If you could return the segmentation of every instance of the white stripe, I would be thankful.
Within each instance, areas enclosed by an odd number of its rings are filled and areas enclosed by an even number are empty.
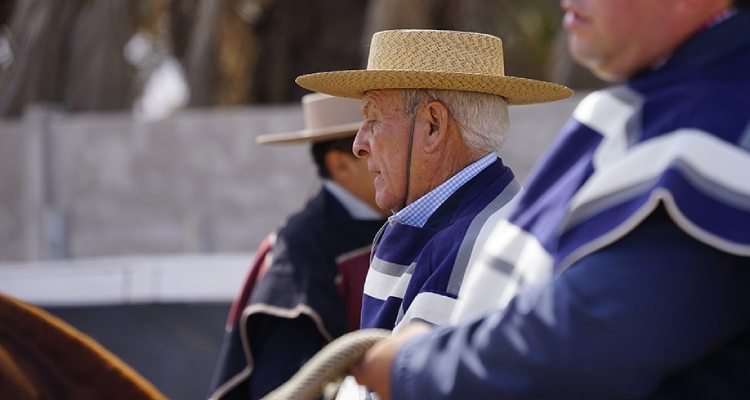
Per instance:
[[[507,217],[510,211],[514,209],[522,196],[524,190],[521,190],[508,203],[491,215],[483,225],[478,236],[476,238],[468,264],[470,266],[475,263],[486,243],[497,225]]]
[[[667,169],[674,160],[679,159],[689,165],[705,178],[736,193],[750,196],[750,179],[743,175],[746,171],[750,171],[750,156],[748,152],[702,131],[691,129],[685,129],[648,140],[633,147],[626,157],[611,163],[607,167],[596,171],[571,201],[571,210],[596,200],[658,177]]]
[[[603,142],[597,149],[592,161],[597,169],[602,162],[611,159],[624,152],[628,147],[626,129],[628,122],[640,108],[641,100],[635,101],[631,104],[622,101],[622,97],[629,97],[640,100],[640,95],[625,87],[619,87],[616,91],[619,96],[614,96],[615,90],[606,90],[594,92],[584,98],[578,105],[573,114],[575,119],[604,136]]]
[[[475,263],[471,264],[464,283],[459,293],[457,305],[451,318],[451,323],[459,323],[483,314],[493,309],[506,307],[508,303],[517,292],[522,281],[526,285],[537,285],[547,281],[551,277],[552,259],[549,253],[545,250],[534,236],[507,221],[503,220],[496,226]],[[493,260],[499,260],[513,267],[510,275],[503,272],[492,266]]]
[[[415,297],[404,317],[392,331],[396,333],[403,329],[413,320],[421,320],[439,326],[446,326],[449,322],[451,314],[456,303],[456,299],[446,296],[430,292],[422,292]]]
[[[714,247],[725,251],[729,253],[745,256],[750,256],[750,246],[744,245],[739,245],[735,243],[726,241],[725,239],[710,232],[703,230],[682,214],[676,205],[671,193],[658,189],[654,195],[662,199],[668,212],[677,225],[697,239]]]
[[[371,297],[381,300],[385,300],[389,297],[403,298],[412,275],[411,273],[405,273],[399,277],[382,273],[371,267],[368,271],[364,287],[364,293]],[[377,257],[373,262],[379,261]]]
[[[677,206],[671,193],[662,189],[656,189],[650,193],[649,199],[636,211],[627,218],[623,223],[606,233],[580,247],[559,263],[558,267],[561,272],[580,259],[618,240],[626,235],[658,206],[660,202],[664,204],[672,220],[682,229],[691,236],[711,246],[729,253],[744,256],[750,256],[750,246],[740,245],[733,243],[700,228],[682,214]]]

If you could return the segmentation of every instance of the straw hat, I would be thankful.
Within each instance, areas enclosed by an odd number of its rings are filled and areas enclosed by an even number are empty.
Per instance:
[[[307,89],[336,96],[362,99],[366,91],[384,89],[439,89],[477,92],[498,95],[506,98],[511,105],[533,104],[558,100],[570,97],[574,91],[564,86],[542,81],[505,76],[502,39],[491,35],[468,32],[436,30],[389,30],[376,33],[372,37],[367,69],[316,73],[299,76],[295,82]]]
[[[299,131],[284,133],[259,135],[256,139],[257,143],[263,144],[309,142],[317,142],[355,136],[362,124],[362,115],[360,111],[360,101],[346,98],[334,97],[320,93],[312,93],[302,97],[302,107],[305,125],[305,129]]]

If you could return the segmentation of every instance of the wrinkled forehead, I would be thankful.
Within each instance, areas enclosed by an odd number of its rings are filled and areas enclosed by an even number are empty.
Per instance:
[[[381,90],[375,90],[367,91],[361,101],[361,111],[363,115],[368,115],[374,112],[400,111],[404,109],[404,101],[403,90],[397,89],[383,89]]]

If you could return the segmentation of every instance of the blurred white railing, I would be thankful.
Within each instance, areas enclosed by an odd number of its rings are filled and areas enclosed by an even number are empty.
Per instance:
[[[128,256],[28,263],[0,263],[0,292],[40,306],[122,304],[137,303],[229,302],[237,295],[253,255],[249,253],[218,253],[214,254],[195,254],[152,256]]]

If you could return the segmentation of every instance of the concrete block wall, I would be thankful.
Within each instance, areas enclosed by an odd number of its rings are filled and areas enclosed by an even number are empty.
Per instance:
[[[25,256],[25,235],[27,230],[24,226],[24,177],[25,165],[23,131],[20,121],[0,121],[0,260],[4,261],[13,260],[23,260]]]
[[[300,129],[303,123],[299,108],[294,105],[246,109],[192,110],[161,121],[139,121],[126,114],[64,115],[44,106],[29,110],[22,121],[0,122],[0,255],[0,261],[20,261],[144,254],[251,251],[287,212],[299,208],[316,184],[307,147],[303,145],[262,147],[253,142],[258,134]]]
[[[21,120],[0,120],[0,263],[148,254],[252,252],[263,237],[289,213],[301,207],[319,183],[315,177],[307,144],[260,146],[253,140],[260,134],[302,129],[301,108],[297,104],[224,109],[186,110],[165,120],[147,121],[134,119],[130,114],[64,114],[49,106],[39,105],[29,108]],[[500,155],[522,180],[556,132],[565,122],[581,96],[555,103],[511,107],[511,133]]]

